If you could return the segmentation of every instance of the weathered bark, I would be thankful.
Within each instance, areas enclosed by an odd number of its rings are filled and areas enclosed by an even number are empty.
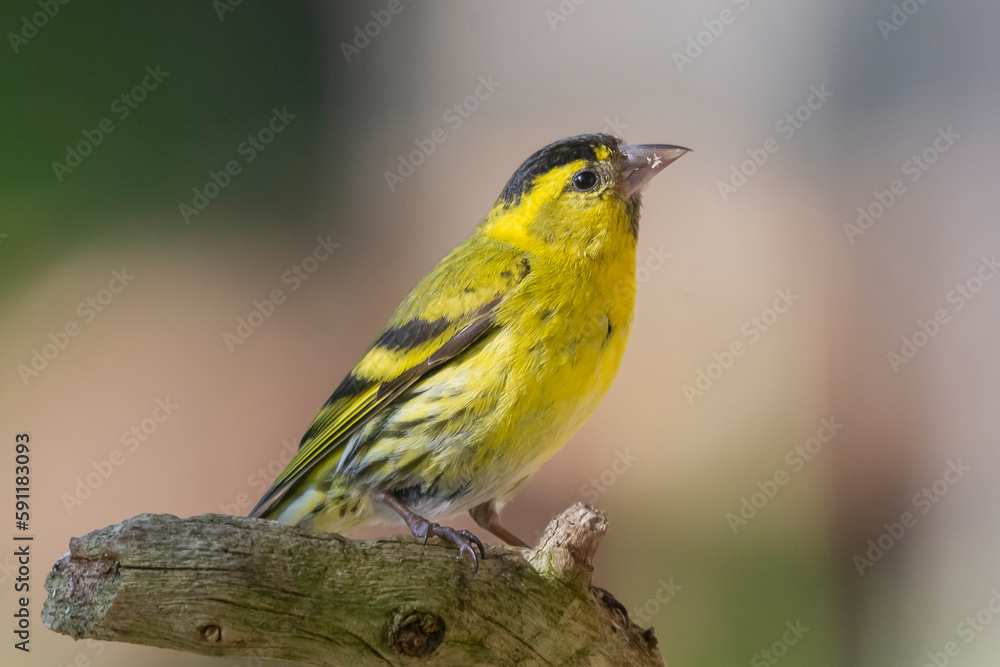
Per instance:
[[[409,536],[357,542],[334,534],[305,532],[269,521],[213,514],[185,519],[148,513],[71,540],[69,554],[56,563],[45,584],[49,594],[41,614],[47,627],[78,639],[86,637],[163,647],[203,654],[284,659],[310,665],[424,665],[430,666],[583,665],[663,666],[652,633],[627,623],[606,594],[590,585],[593,555],[607,527],[604,513],[579,503],[553,520],[534,551],[490,545],[476,575],[468,558],[458,558],[456,549],[431,541],[425,547]]]

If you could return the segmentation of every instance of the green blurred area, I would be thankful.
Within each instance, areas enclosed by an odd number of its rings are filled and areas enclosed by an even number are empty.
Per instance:
[[[42,271],[84,244],[104,244],[132,236],[162,240],[193,233],[178,211],[180,202],[192,203],[192,188],[200,188],[231,159],[239,159],[244,169],[191,225],[229,225],[229,230],[214,229],[214,233],[252,233],[256,224],[279,212],[288,225],[306,224],[314,210],[322,146],[322,123],[336,123],[340,107],[324,108],[325,86],[315,3],[242,3],[218,16],[214,3],[185,1],[165,3],[66,3],[14,54],[9,35],[0,51],[0,114],[5,130],[0,135],[0,233],[8,234],[1,247],[0,284],[12,287],[0,291],[1,310]],[[266,150],[266,158],[245,164],[236,147],[267,124],[275,107],[297,116]],[[52,162],[66,163],[67,148],[94,136],[104,118],[115,126],[70,173],[56,174]],[[41,11],[35,2],[6,2],[0,10],[0,27],[23,26],[23,17]],[[167,74],[140,102],[121,100],[147,78],[147,66]]]

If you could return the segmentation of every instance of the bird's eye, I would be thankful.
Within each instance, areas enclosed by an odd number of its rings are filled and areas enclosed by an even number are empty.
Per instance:
[[[588,191],[594,188],[597,184],[599,180],[598,176],[593,170],[581,170],[574,175],[572,179],[573,186],[578,190],[582,192]]]

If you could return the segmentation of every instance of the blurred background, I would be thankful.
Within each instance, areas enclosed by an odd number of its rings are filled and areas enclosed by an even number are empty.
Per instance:
[[[512,171],[533,151],[564,136],[605,130],[635,143],[675,143],[695,149],[647,189],[638,247],[639,289],[632,340],[615,387],[584,430],[517,494],[504,516],[513,533],[537,536],[554,514],[580,499],[603,507],[612,522],[596,563],[595,583],[612,591],[642,626],[654,626],[667,665],[994,666],[1000,653],[1000,621],[992,624],[1000,580],[998,392],[1000,303],[998,202],[1000,7],[987,2],[721,0],[676,3],[550,0],[499,3],[271,2],[53,3],[11,0],[0,9],[0,156],[0,415],[7,454],[0,479],[13,488],[13,436],[26,431],[32,438],[32,653],[15,651],[8,633],[1,662],[22,665],[215,665],[231,662],[142,647],[71,641],[41,625],[42,579],[73,537],[141,513],[246,513],[283,465],[310,420],[415,282],[482,219]],[[0,556],[3,616],[13,611],[11,556]]]

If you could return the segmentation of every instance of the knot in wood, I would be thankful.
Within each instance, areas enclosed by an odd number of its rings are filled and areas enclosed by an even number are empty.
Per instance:
[[[201,627],[199,629],[201,635],[204,640],[211,643],[215,643],[220,641],[222,637],[222,630],[220,626],[213,624],[209,624]]]
[[[433,653],[443,640],[445,632],[445,623],[440,617],[432,613],[418,610],[401,610],[395,614],[390,624],[389,643],[400,654],[413,657],[425,657]]]

